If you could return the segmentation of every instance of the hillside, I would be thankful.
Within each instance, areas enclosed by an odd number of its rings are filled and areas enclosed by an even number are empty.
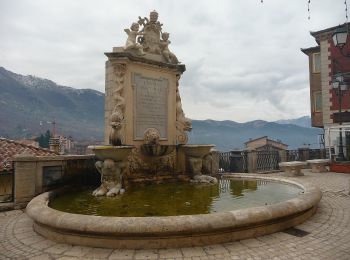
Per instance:
[[[88,89],[77,89],[61,86],[49,80],[31,76],[23,76],[9,71],[1,67],[0,68],[0,136],[11,138],[31,137],[52,128],[52,126],[49,122],[56,121],[57,132],[68,136],[71,135],[75,140],[87,139],[91,138],[101,140],[103,136],[104,100],[104,94],[94,90]]]
[[[282,124],[291,124],[298,125],[298,126],[311,128],[311,117],[309,116],[304,116],[299,118],[293,119],[281,120],[275,121],[275,123]]]
[[[31,76],[24,76],[8,71],[0,66],[0,136],[15,139],[36,136],[53,127],[49,122],[55,120],[57,133],[67,136],[72,136],[74,140],[103,140],[104,100],[104,93],[89,89],[76,89],[59,85],[49,80]],[[238,123],[233,121],[193,120],[193,130],[189,135],[190,143],[201,143],[205,144],[212,143],[216,145],[218,150],[225,151],[244,147],[244,143],[250,139],[265,136],[274,139],[278,139],[287,144],[291,149],[301,147],[305,144],[310,144],[317,146],[317,136],[322,130],[290,124],[288,122],[305,122],[309,119],[305,118],[301,120],[297,119],[286,121],[269,122],[258,120],[245,123]]]

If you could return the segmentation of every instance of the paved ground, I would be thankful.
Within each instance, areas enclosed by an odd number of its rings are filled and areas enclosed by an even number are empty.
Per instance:
[[[306,172],[306,176],[296,179],[303,182],[309,181],[319,186],[323,192],[323,196],[316,214],[306,222],[296,227],[310,233],[302,238],[282,232],[256,238],[229,243],[201,247],[155,250],[117,250],[85,247],[60,244],[46,240],[32,230],[32,222],[23,211],[17,210],[0,213],[0,259],[126,259],[222,259],[328,259],[350,259],[350,198],[349,194],[350,174],[322,173],[317,174]]]

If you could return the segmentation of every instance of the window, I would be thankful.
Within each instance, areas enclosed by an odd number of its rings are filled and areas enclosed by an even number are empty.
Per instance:
[[[313,73],[320,73],[321,67],[321,58],[320,53],[314,53],[313,56]]]
[[[322,112],[322,92],[320,91],[316,92],[314,92],[314,112]]]

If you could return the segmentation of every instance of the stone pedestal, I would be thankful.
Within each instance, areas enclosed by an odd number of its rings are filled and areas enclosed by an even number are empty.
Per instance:
[[[175,145],[187,143],[187,135],[184,129],[184,115],[179,115],[179,108],[183,114],[179,94],[179,80],[181,75],[185,70],[185,64],[172,64],[164,62],[148,55],[138,57],[122,50],[122,48],[114,48],[113,52],[105,54],[108,58],[106,65],[105,134],[105,142],[108,143],[112,132],[111,123],[113,115],[121,115],[121,127],[117,135],[123,144],[132,145],[135,149],[130,157],[127,175],[129,179],[142,178],[151,179],[151,175],[160,178],[163,174],[172,177],[183,170],[176,165],[178,160]]]
[[[105,53],[109,60],[106,63],[106,85],[105,92],[106,96],[105,105],[105,141],[107,144],[111,129],[110,125],[111,117],[114,112],[118,112],[123,115],[121,133],[122,143],[139,147],[144,143],[144,136],[148,129],[156,128],[160,135],[159,144],[168,145],[176,145],[178,142],[176,128],[176,110],[177,102],[176,97],[178,78],[185,70],[185,65],[177,65],[148,60],[146,58],[136,57],[124,52]]]
[[[182,107],[179,86],[179,82],[182,74],[185,70],[185,65],[180,63],[176,56],[169,48],[171,41],[169,40],[170,34],[165,31],[162,23],[158,21],[158,15],[157,11],[151,11],[149,18],[139,16],[137,21],[133,22],[129,28],[123,29],[127,36],[125,45],[121,47],[114,47],[113,51],[105,54],[108,58],[106,65],[105,100],[105,142],[115,146],[122,145],[130,145],[135,147],[129,157],[126,175],[129,181],[156,182],[173,179],[186,179],[187,172],[186,163],[189,159],[177,149],[179,145],[185,145],[188,140],[187,132],[192,129],[191,120],[185,117]],[[213,164],[206,163],[206,168],[214,169]]]

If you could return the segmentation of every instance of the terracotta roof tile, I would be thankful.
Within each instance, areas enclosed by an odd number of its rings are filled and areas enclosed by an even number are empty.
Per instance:
[[[9,171],[13,170],[12,167],[12,161],[15,156],[21,154],[25,153],[27,154],[39,156],[47,156],[45,155],[53,156],[58,155],[57,153],[43,148],[37,148],[33,146],[24,144],[11,140],[3,138],[0,138],[0,172],[5,171]]]

